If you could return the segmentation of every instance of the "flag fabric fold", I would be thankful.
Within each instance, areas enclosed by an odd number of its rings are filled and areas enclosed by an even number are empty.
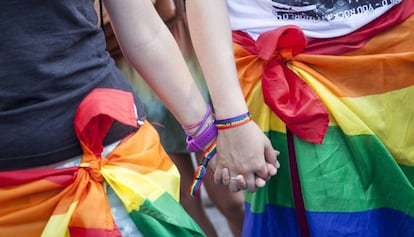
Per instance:
[[[329,113],[329,124],[322,144],[311,143],[295,135],[294,142],[305,209],[310,230],[312,236],[414,236],[414,152],[414,125],[413,121],[414,109],[409,102],[414,95],[414,24],[414,0],[402,1],[402,2],[382,17],[372,22],[370,26],[375,32],[365,28],[339,38],[331,39],[309,39],[307,46],[303,50],[286,62],[286,66],[306,83],[315,93]],[[265,61],[249,50],[249,40],[242,36],[243,40],[234,40],[235,57],[241,85],[251,114],[255,121],[270,138],[274,147],[281,152],[279,159],[281,166],[277,175],[272,178],[265,187],[260,189],[255,193],[246,193],[246,208],[243,236],[301,236],[298,221],[296,217],[290,173],[285,121],[266,104],[263,89],[263,76]],[[233,36],[239,37],[241,32],[234,32]]]
[[[179,203],[179,172],[161,146],[155,129],[146,121],[139,125],[138,131],[123,139],[118,146],[105,157],[101,157],[103,139],[112,122],[116,120],[127,125],[138,127],[132,95],[126,92],[109,89],[97,89],[86,97],[77,113],[74,125],[84,153],[79,166],[59,169],[49,168],[8,171],[0,172],[0,234],[7,236],[87,236],[123,236],[114,220],[106,194],[106,185],[110,186],[122,202],[129,215],[144,236],[201,236],[205,236],[201,229],[184,210]]]
[[[321,144],[329,122],[328,113],[325,107],[311,88],[300,78],[285,65],[290,60],[304,49],[306,45],[306,38],[302,31],[296,26],[286,26],[261,34],[255,43],[247,34],[240,32],[234,32],[233,37],[235,43],[242,42],[244,47],[251,53],[256,55],[259,59],[264,60],[262,76],[261,80],[264,100],[274,113],[278,115],[291,130],[296,135],[302,139],[311,142]]]

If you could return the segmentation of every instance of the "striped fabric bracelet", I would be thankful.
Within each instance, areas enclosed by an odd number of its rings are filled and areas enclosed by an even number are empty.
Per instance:
[[[226,119],[219,120],[215,120],[215,124],[218,130],[225,129],[233,128],[239,126],[240,126],[249,122],[252,120],[251,116],[249,112],[247,112],[238,116],[233,117]]]
[[[189,189],[189,192],[192,197],[197,196],[199,193],[200,188],[208,167],[208,163],[211,159],[216,153],[216,141],[215,139],[205,151],[204,151],[202,160],[201,160],[199,165],[195,171],[193,181]]]

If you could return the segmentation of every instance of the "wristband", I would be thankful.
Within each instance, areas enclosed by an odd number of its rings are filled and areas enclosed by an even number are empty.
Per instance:
[[[247,112],[238,116],[233,117],[226,119],[219,120],[215,120],[215,124],[218,130],[219,129],[226,129],[233,128],[239,126],[240,126],[249,122],[252,120],[251,116],[249,112]]]
[[[213,121],[202,133],[195,138],[190,137],[192,136],[187,136],[186,140],[187,144],[187,150],[190,152],[198,152],[203,150],[203,147],[207,146],[217,135],[218,134],[217,129]]]

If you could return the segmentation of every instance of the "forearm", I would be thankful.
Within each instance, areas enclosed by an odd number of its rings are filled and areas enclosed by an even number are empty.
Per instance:
[[[196,52],[204,73],[216,113],[216,119],[228,119],[246,113],[247,107],[240,86],[234,57],[230,24],[225,1],[221,0],[210,0],[206,1],[192,0],[187,0],[187,12],[191,36]],[[222,183],[228,185],[230,190],[235,191],[246,189],[251,192],[255,191],[258,187],[263,187],[272,175],[276,174],[278,166],[276,158],[278,154],[273,148],[269,140],[255,123],[249,122],[239,126],[234,126],[228,129],[219,130],[217,141],[217,155],[214,175],[216,183]]]
[[[126,57],[133,67],[142,75],[145,80],[170,110],[181,124],[185,125],[192,124],[203,116],[207,109],[207,106],[196,85],[193,80],[191,75],[176,43],[172,35],[157,14],[151,2],[151,1],[116,1],[107,0],[108,13],[111,17],[112,24],[123,52]]]
[[[226,118],[235,116],[246,112],[247,108],[241,91],[235,66],[230,27],[225,1],[221,0],[213,0],[203,1],[187,0],[187,13],[190,31],[196,53],[201,65],[209,90],[216,112],[217,118]]]

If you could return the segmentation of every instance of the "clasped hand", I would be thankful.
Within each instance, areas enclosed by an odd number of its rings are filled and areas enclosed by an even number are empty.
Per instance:
[[[234,192],[242,190],[246,190],[250,192],[255,192],[258,188],[263,187],[270,178],[275,175],[280,165],[277,158],[280,153],[273,148],[269,139],[254,122],[250,122],[241,126],[219,131],[217,139],[217,154],[208,165],[214,170],[214,177],[215,183],[220,184],[228,185],[230,190]]]

